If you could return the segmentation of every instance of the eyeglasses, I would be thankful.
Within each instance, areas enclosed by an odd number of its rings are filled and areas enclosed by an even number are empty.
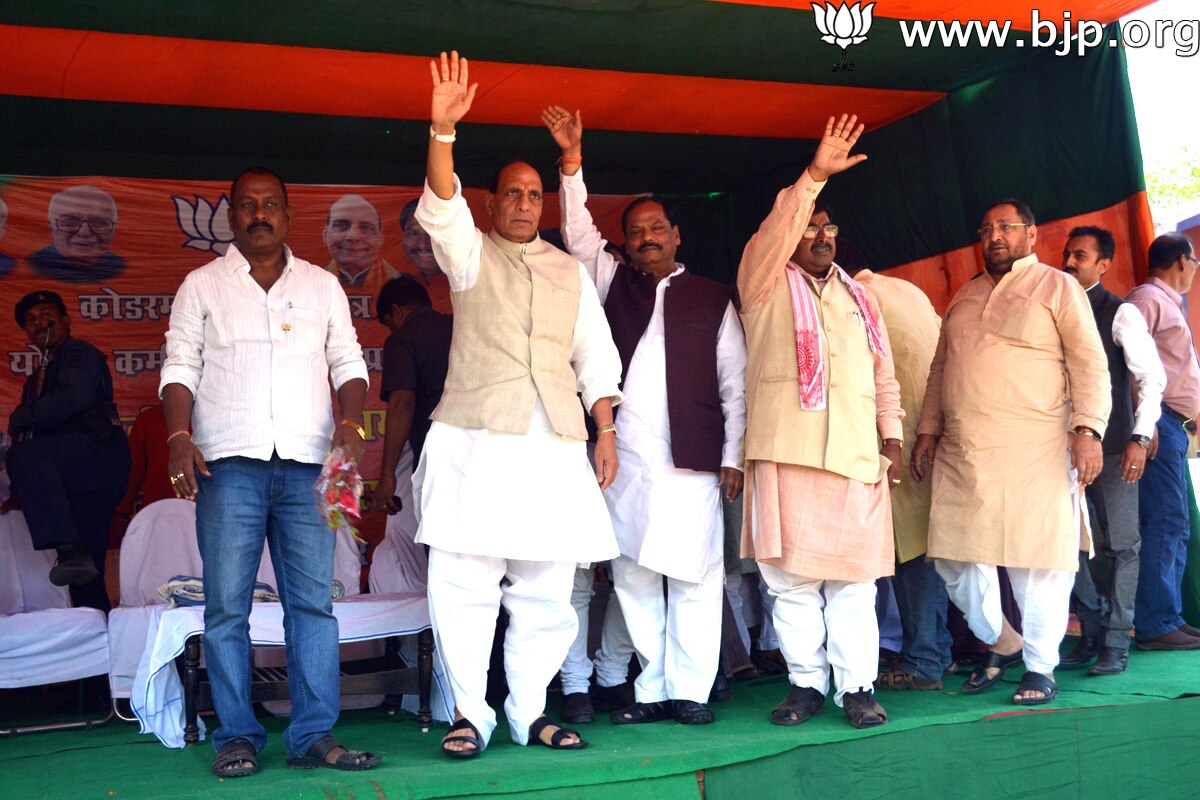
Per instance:
[[[92,233],[98,235],[106,235],[114,229],[114,222],[108,218],[95,217],[83,218],[75,216],[63,216],[56,220],[55,225],[58,230],[69,233],[77,232],[85,222]]]
[[[998,230],[1003,236],[1015,230],[1023,227],[1027,227],[1031,224],[1022,222],[1000,222],[993,224],[986,224],[980,227],[977,232],[981,239],[988,238],[993,232],[993,230]]]
[[[815,239],[819,231],[823,231],[827,238],[836,238],[840,228],[834,224],[827,224],[820,228],[815,225],[809,225],[804,231],[802,235],[804,239]]]
[[[1184,258],[1189,260],[1196,264],[1199,269],[1200,267],[1200,260],[1195,257],[1191,255],[1184,254]]]

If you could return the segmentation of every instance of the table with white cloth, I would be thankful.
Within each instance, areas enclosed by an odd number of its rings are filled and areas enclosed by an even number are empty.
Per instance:
[[[146,648],[134,679],[131,703],[143,733],[154,733],[166,746],[178,748],[185,745],[185,711],[183,683],[172,662],[183,653],[189,638],[204,631],[203,606],[168,608],[161,606],[152,608]],[[415,634],[430,628],[426,595],[421,594],[385,594],[348,597],[332,604],[339,624],[339,639],[341,643]],[[250,639],[253,646],[280,646],[284,644],[283,611],[280,603],[255,603],[250,616]],[[448,721],[452,714],[452,702],[445,682],[444,671],[435,651],[433,658],[433,674],[431,704],[434,719]],[[199,721],[199,737],[203,738],[205,728]]]

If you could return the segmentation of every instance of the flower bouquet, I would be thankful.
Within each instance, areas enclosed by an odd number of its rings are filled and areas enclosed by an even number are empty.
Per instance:
[[[361,518],[360,501],[363,490],[363,482],[356,463],[341,446],[333,449],[324,465],[314,488],[320,518],[336,533],[347,527],[356,541],[364,542],[357,534],[353,521]]]

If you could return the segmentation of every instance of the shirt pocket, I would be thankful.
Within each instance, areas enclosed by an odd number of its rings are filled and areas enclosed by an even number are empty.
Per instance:
[[[327,331],[327,322],[324,314],[318,309],[291,307],[289,311],[289,343],[305,351],[324,351]]]
[[[1024,299],[1014,298],[995,303],[989,314],[985,328],[990,334],[1032,346],[1044,338],[1044,329],[1049,321],[1049,314],[1043,305]]]

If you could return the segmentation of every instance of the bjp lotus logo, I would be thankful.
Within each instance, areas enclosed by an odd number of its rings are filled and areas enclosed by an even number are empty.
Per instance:
[[[846,50],[850,45],[859,44],[867,40],[867,34],[872,24],[872,11],[875,3],[870,3],[863,7],[857,2],[849,6],[843,1],[839,7],[832,2],[828,2],[823,6],[819,3],[811,3],[817,27],[821,34],[821,41],[841,47],[841,58],[838,64],[834,65],[833,71],[851,71],[854,65],[846,63]]]
[[[194,203],[181,196],[171,196],[176,208],[178,225],[188,239],[183,246],[224,255],[229,245],[234,239],[228,223],[229,202],[227,196],[223,194],[215,206],[202,197],[194,195]]]

